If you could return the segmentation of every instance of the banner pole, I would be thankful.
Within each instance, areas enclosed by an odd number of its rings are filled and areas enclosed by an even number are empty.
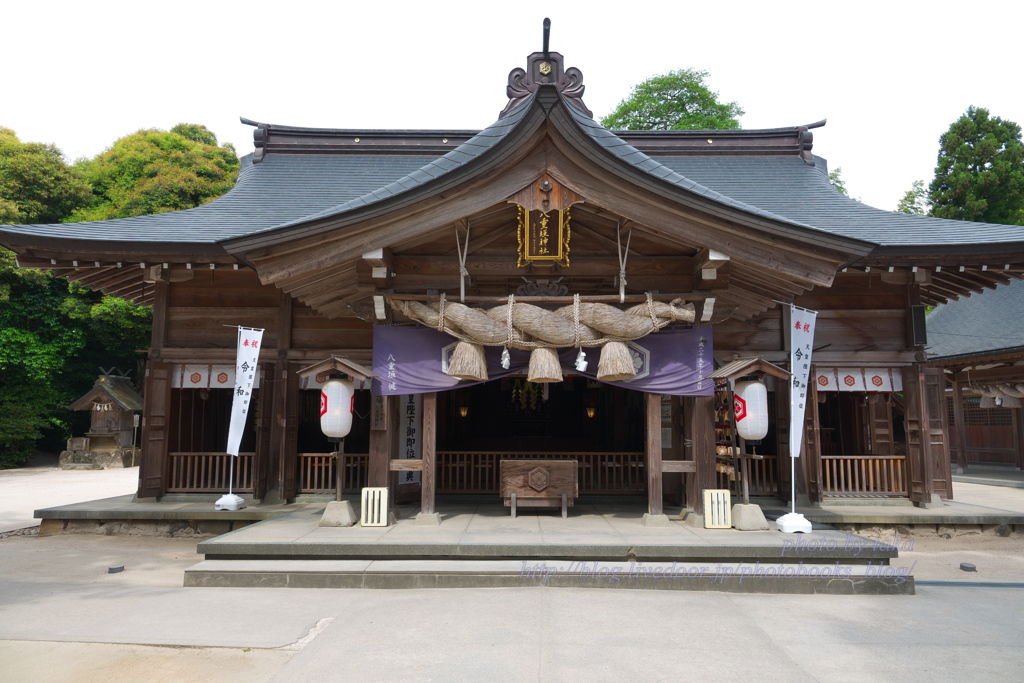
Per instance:
[[[230,456],[229,475],[229,487],[228,496],[233,495],[233,468],[235,456]]]

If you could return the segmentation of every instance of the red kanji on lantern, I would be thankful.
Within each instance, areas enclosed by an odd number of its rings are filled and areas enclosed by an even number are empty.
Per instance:
[[[321,393],[320,402],[320,416],[323,417],[327,412],[327,397],[325,393]]]

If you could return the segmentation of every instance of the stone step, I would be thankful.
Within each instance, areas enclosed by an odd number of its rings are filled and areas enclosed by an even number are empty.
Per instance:
[[[882,561],[865,564],[742,561],[730,562],[615,562],[562,560],[205,560],[185,570],[185,587],[369,588],[382,589],[505,587],[614,588],[793,594],[914,594],[914,579],[906,568],[893,567]]]

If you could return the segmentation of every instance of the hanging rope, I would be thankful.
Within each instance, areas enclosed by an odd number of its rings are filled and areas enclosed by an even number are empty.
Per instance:
[[[443,291],[440,295],[437,330],[441,332],[446,332],[445,325],[445,312],[446,296]]]
[[[586,360],[586,355],[581,345],[580,308],[580,295],[576,292],[573,296],[574,346],[579,348],[579,352],[575,361],[575,366],[578,372],[582,372],[586,371],[588,364]]]
[[[620,231],[621,227],[621,220],[616,225],[616,230],[618,253],[618,257],[620,268],[618,279],[619,283],[620,304],[624,303],[625,295],[625,288],[627,283],[625,275],[626,265],[631,237],[632,230],[628,233],[625,254],[622,248]]]
[[[510,295],[503,311],[497,307],[489,317],[483,309],[472,309],[456,302],[447,302],[442,293],[437,303],[429,304],[405,300],[396,295],[387,297],[388,302],[407,317],[444,332],[460,340],[487,346],[500,346],[525,350],[537,348],[589,348],[602,346],[611,341],[633,341],[675,322],[693,323],[695,316],[693,306],[677,299],[670,303],[656,302],[651,295],[646,302],[623,311],[606,304],[583,303],[574,297],[573,305],[551,311],[526,303],[517,303],[514,295]]]
[[[501,358],[501,364],[504,369],[509,369],[510,365],[510,355],[508,349],[513,342],[514,338],[513,313],[513,308],[515,299],[514,294],[510,294],[508,299],[507,308],[507,317],[506,321],[507,331],[507,337]]]
[[[470,224],[468,219],[465,221],[466,233],[464,246],[460,241],[458,228],[458,224],[455,225],[455,235],[457,246],[457,251],[459,258],[460,284],[460,302],[465,304],[465,285],[466,279],[469,275],[465,265],[467,261],[470,230]]]

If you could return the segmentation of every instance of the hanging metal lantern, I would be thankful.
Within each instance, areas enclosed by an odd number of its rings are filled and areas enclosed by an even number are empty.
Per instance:
[[[738,435],[743,439],[755,441],[763,439],[768,431],[768,411],[766,386],[760,380],[737,381],[734,390],[734,411]]]
[[[338,377],[330,377],[322,387],[320,416],[322,432],[331,439],[341,439],[348,435],[352,426],[354,407],[354,386],[352,382]]]

